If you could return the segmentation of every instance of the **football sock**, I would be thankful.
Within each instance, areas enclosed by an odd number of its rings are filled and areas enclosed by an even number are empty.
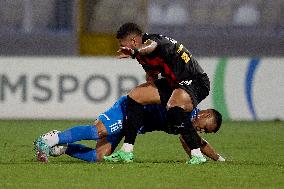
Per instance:
[[[168,127],[169,133],[176,134],[180,134],[181,127],[184,127],[184,113],[185,113],[183,109],[179,107],[175,106],[176,107],[169,108],[169,110],[167,110],[167,117]]]
[[[96,162],[97,158],[97,156],[96,149],[93,149],[80,144],[68,144],[68,146],[65,152],[65,154],[66,154],[72,157],[86,161],[91,162]]]
[[[144,125],[142,125],[143,119],[143,105],[137,102],[128,96],[127,97],[127,111],[126,109],[127,118],[126,122],[124,126],[125,132],[125,138],[124,143],[132,144],[132,146],[135,142],[135,141],[137,134],[138,128],[140,128]]]
[[[191,155],[194,156],[199,156],[199,157],[203,156],[202,152],[201,152],[200,148],[195,149],[191,150]]]
[[[132,144],[124,143],[121,149],[122,150],[125,152],[132,152],[134,147]]]
[[[76,126],[72,128],[66,130],[62,132],[58,133],[59,140],[58,144],[62,144],[73,143],[82,140],[97,140],[99,139],[98,132],[96,127],[92,125],[88,125],[84,126]]]
[[[199,148],[201,143],[201,139],[199,135],[197,133],[185,111],[181,108],[176,106],[171,108],[167,111],[168,122],[169,126],[169,130],[173,130],[174,132],[174,134],[181,134],[184,140],[189,147],[191,149],[195,149]]]
[[[54,130],[52,131],[51,131],[43,135],[42,137],[48,146],[52,147],[53,146],[57,144],[58,144],[59,140],[59,139],[58,135],[59,131]]]
[[[191,121],[187,121],[189,122],[186,122],[185,126],[182,130],[181,132],[182,136],[184,139],[186,143],[189,147],[189,148],[193,150],[194,149],[199,149],[199,150],[200,152],[201,141],[201,137],[200,137],[195,129],[192,124]]]

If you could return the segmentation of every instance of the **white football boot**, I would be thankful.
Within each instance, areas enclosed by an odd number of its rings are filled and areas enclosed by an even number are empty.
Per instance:
[[[48,162],[48,157],[50,154],[50,149],[59,142],[59,140],[58,133],[61,131],[53,130],[43,135],[36,139],[34,143],[36,152],[36,157],[38,161],[43,162]]]

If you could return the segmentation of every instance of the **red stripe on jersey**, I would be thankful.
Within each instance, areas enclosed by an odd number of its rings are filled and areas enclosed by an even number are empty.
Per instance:
[[[167,78],[166,79],[172,87],[178,82],[176,77],[174,73],[170,67],[164,62],[163,65],[164,71],[164,75],[166,76],[163,76]]]
[[[165,61],[162,58],[158,57],[150,58],[145,56],[137,55],[137,57],[136,58],[141,65],[148,65],[154,68],[159,66]]]
[[[145,66],[149,66],[151,70],[146,70],[153,73],[162,73],[162,76],[166,78],[170,85],[172,86],[176,83],[178,82],[174,72],[173,71],[166,63],[163,58],[159,57],[159,56],[152,58],[147,57],[138,55],[136,58],[140,64]]]

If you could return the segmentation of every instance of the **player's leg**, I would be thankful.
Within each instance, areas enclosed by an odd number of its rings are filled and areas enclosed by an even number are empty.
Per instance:
[[[101,161],[104,160],[104,156],[110,155],[112,152],[112,147],[111,143],[106,139],[108,138],[105,138],[98,140],[96,146],[97,154],[96,158],[97,156],[97,161]]]
[[[119,150],[114,153],[112,153],[118,145],[124,136],[124,132],[122,132],[116,135],[109,135],[107,138],[107,142],[108,140],[111,145],[111,152],[112,154],[110,155],[106,153],[105,152],[105,156],[102,158],[106,161],[115,162],[132,162],[134,157],[133,153],[131,152],[127,153],[121,150]]]
[[[124,125],[125,133],[125,138],[124,143],[122,147],[119,151],[108,158],[105,159],[107,160],[111,160],[111,157],[116,157],[112,160],[117,161],[120,156],[121,161],[127,162],[131,162],[133,158],[133,153],[132,153],[137,133],[138,128],[142,127],[143,125],[143,105],[146,104],[158,104],[160,103],[160,99],[159,95],[158,90],[154,84],[155,83],[145,83],[138,86],[130,91],[127,97],[127,107],[126,111],[127,119]]]
[[[71,143],[72,144],[67,144],[67,146],[64,152],[64,154],[69,155],[71,157],[75,158],[89,162],[96,162],[97,160],[97,154],[96,149],[91,148],[81,144]],[[53,156],[54,156],[54,154],[50,154]],[[53,148],[57,146],[52,147]]]
[[[71,157],[79,159],[84,161],[91,162],[97,162],[103,160],[103,156],[105,155],[109,155],[111,152],[111,144],[105,139],[107,138],[105,138],[97,140],[96,148],[94,149],[81,144],[71,143],[73,144],[61,145],[57,145],[52,147],[50,151],[50,155],[54,157],[57,157],[62,155],[65,154]]]
[[[51,146],[56,145],[53,143],[60,144],[67,144],[72,143],[83,140],[97,140],[106,136],[107,135],[107,131],[103,123],[99,120],[94,124],[96,125],[89,125],[77,126],[58,133],[58,135],[54,137],[54,140],[51,140],[49,145]]]
[[[175,89],[172,94],[169,100],[167,105],[168,111],[168,119],[172,127],[178,131],[178,133],[182,134],[185,141],[191,150],[191,157],[190,164],[197,164],[205,162],[207,160],[203,156],[200,150],[201,139],[194,128],[188,116],[186,116],[186,112],[190,112],[195,106],[209,94],[209,80],[206,74],[205,78],[198,78],[194,80],[185,81],[180,83],[180,88]]]
[[[47,133],[43,135],[36,139],[35,143],[36,155],[38,160],[43,162],[47,162],[48,161],[48,157],[50,153],[50,148],[56,145],[65,144],[69,144],[82,140],[98,140],[98,139],[106,136],[107,135],[107,131],[104,125],[101,121],[97,121],[95,125],[88,125],[76,126],[61,132],[55,130]]]
[[[168,111],[168,119],[170,127],[171,127],[179,133],[182,134],[184,139],[188,145],[191,150],[191,155],[192,159],[196,159],[195,162],[197,161],[201,163],[206,161],[206,158],[204,158],[200,150],[200,142],[201,140],[199,136],[191,123],[190,119],[189,118],[186,113],[186,111],[190,112],[193,108],[193,104],[190,96],[187,92],[180,88],[178,88],[173,91],[172,95],[169,100],[167,105]]]
[[[97,140],[104,137],[117,134],[121,132],[122,128],[122,122],[124,119],[123,108],[124,110],[124,104],[126,100],[126,96],[123,96],[109,109],[98,117],[98,120],[93,125],[81,126],[74,127],[66,130],[62,132],[50,132],[38,138],[35,142],[36,151],[37,155],[39,161],[47,162],[50,148],[55,145],[62,144],[73,143],[77,141],[84,140]]]
[[[43,140],[44,143],[50,147],[60,144],[65,144],[72,143],[83,140],[98,140],[98,139],[106,136],[107,132],[105,128],[101,122],[99,121],[97,125],[82,125],[73,127],[68,129],[61,132],[56,130],[51,131],[43,135],[39,138],[39,140]]]
[[[137,133],[137,128],[139,128],[143,126],[142,122],[143,118],[143,105],[148,104],[160,104],[160,99],[159,95],[158,90],[154,84],[152,83],[145,83],[143,84],[138,86],[129,92],[127,100],[128,103],[127,106],[127,113],[126,113],[128,117],[125,128],[125,143],[134,144]],[[132,128],[135,127],[135,129]]]
[[[90,162],[98,162],[104,160],[104,156],[107,156],[111,154],[117,146],[123,137],[123,134],[121,129],[116,132],[117,133],[110,134],[105,137],[99,139],[96,143],[96,148],[94,149],[84,146],[80,144],[68,144],[68,146],[65,152],[68,155],[75,158]]]
[[[118,133],[111,135],[107,135],[109,136],[97,140],[95,149],[85,146],[81,144],[77,144],[73,143],[74,144],[61,145],[57,145],[52,147],[50,151],[50,155],[56,157],[65,154],[75,158],[89,162],[98,162],[103,160],[105,156],[110,155],[114,150],[122,139],[123,135],[120,131]]]
[[[90,148],[81,144],[68,144],[64,154],[66,154],[72,157],[89,162],[99,162],[103,160],[105,156],[110,155],[112,152],[116,147],[122,138],[121,132],[116,134],[107,136],[98,140],[97,139],[96,148],[94,149]]]
[[[99,160],[99,161],[103,160],[107,160],[104,158],[108,156],[113,152],[120,142],[124,136],[124,134],[122,130],[120,130],[120,132],[115,133],[117,134],[108,135],[108,136],[104,138],[99,140],[97,143],[96,150],[97,148],[97,157]]]
[[[107,142],[107,138],[106,137],[98,140],[97,139],[96,148],[94,149],[90,148],[80,144],[68,144],[68,146],[65,153],[70,156],[75,158],[83,160],[89,162],[97,162],[102,161],[104,156],[107,155],[111,154],[112,146],[111,148],[111,144],[108,140]]]

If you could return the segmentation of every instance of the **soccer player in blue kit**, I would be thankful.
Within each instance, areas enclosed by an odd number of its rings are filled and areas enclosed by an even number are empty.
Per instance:
[[[43,162],[48,162],[48,156],[57,156],[65,154],[88,162],[95,162],[102,161],[106,155],[110,155],[115,149],[123,137],[124,135],[123,125],[126,118],[126,101],[127,97],[123,96],[109,109],[100,115],[93,125],[88,125],[76,126],[61,132],[54,130],[43,135],[36,139],[35,145],[37,160]],[[163,131],[167,132],[166,109],[160,105],[144,105],[144,115],[143,126],[137,130],[137,133],[142,134],[154,131]],[[222,121],[222,117],[220,113],[214,109],[200,110],[196,108],[188,115],[192,118],[192,122],[197,131],[208,133],[217,132],[219,129]],[[201,151],[207,156],[216,161],[225,161],[225,159],[218,154],[206,140],[202,139],[201,142]],[[94,149],[81,144],[76,144],[75,142],[83,140],[96,140],[96,148]],[[190,150],[180,135],[180,140],[184,149],[190,157]]]

